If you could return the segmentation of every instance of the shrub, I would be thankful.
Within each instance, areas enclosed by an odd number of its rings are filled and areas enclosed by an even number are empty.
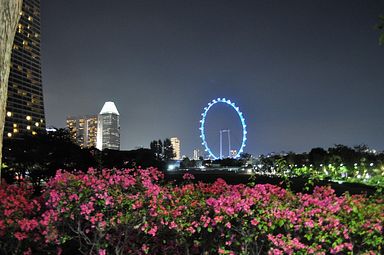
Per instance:
[[[32,199],[26,194],[19,198],[27,204],[31,203],[37,208],[24,211],[19,216],[15,214],[4,216],[6,220],[16,218],[31,220],[35,219],[39,224],[29,231],[26,239],[18,240],[14,234],[21,229],[20,225],[0,227],[10,236],[0,242],[2,248],[9,242],[17,246],[17,242],[23,241],[16,253],[20,253],[30,247],[36,247],[45,242],[45,247],[58,248],[69,254],[68,246],[84,254],[275,254],[380,254],[383,250],[384,200],[379,198],[345,194],[338,197],[330,187],[316,187],[312,194],[293,193],[277,186],[267,184],[251,186],[242,185],[228,185],[221,178],[212,184],[199,183],[195,184],[189,181],[194,177],[186,174],[184,184],[180,185],[162,183],[163,174],[153,168],[134,170],[129,169],[96,171],[92,168],[86,173],[70,173],[61,171],[48,183],[40,199]],[[5,207],[1,207],[0,216],[5,215]],[[1,194],[7,195],[3,189]]]

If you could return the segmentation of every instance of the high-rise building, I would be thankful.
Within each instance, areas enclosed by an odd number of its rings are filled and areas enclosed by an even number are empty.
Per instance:
[[[17,137],[18,133],[25,133],[36,134],[37,132],[45,129],[45,120],[41,71],[40,44],[40,0],[23,0],[22,10],[20,14],[20,19],[15,36],[14,41],[11,58],[11,66],[8,85],[8,96],[6,110],[6,117],[4,131],[4,137],[7,138]]]
[[[200,150],[198,149],[194,149],[193,152],[193,160],[199,160],[202,155]]]
[[[176,137],[172,137],[171,139],[170,137],[172,147],[173,149],[174,155],[175,155],[173,159],[176,160],[180,160],[181,158],[180,144],[180,140]]]
[[[119,150],[120,148],[120,133],[119,114],[118,110],[113,102],[105,102],[104,106],[98,116],[97,137],[97,145],[96,147],[100,150],[108,149]]]
[[[72,140],[78,144],[81,148],[87,148],[96,147],[97,127],[98,115],[85,115],[87,116],[68,117],[66,122],[67,124],[67,128],[69,129]]]

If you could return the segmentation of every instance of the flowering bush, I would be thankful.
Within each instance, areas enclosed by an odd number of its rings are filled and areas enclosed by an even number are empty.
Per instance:
[[[312,194],[293,193],[280,187],[268,184],[250,186],[242,185],[229,185],[219,178],[214,184],[192,183],[193,175],[184,175],[185,183],[180,185],[162,183],[162,173],[153,168],[134,170],[104,170],[99,172],[91,169],[86,173],[69,173],[61,171],[48,183],[44,192],[39,199],[32,199],[24,186],[18,187],[13,186],[3,187],[1,191],[0,224],[0,247],[5,247],[10,244],[17,248],[15,253],[30,252],[29,247],[57,248],[66,253],[69,246],[84,254],[279,254],[379,254],[383,252],[384,240],[383,236],[384,206],[383,199],[356,195],[351,196],[347,194],[339,197],[328,187],[316,187]],[[25,203],[25,211],[20,205],[17,213],[10,214],[8,210],[15,204]],[[24,190],[20,197],[10,199],[9,197]],[[17,222],[13,224],[5,224],[6,221]]]
[[[23,252],[26,254],[31,254],[36,243],[41,241],[42,237],[39,230],[39,226],[38,217],[40,209],[40,201],[32,198],[33,190],[26,184],[23,183],[19,186],[3,184],[0,187],[0,254],[18,254]]]

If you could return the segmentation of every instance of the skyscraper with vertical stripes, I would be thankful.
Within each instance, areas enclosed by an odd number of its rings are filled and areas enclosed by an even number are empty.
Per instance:
[[[45,120],[42,81],[41,65],[40,42],[41,38],[40,29],[40,0],[24,0],[20,15],[20,19],[15,36],[11,59],[11,67],[8,85],[8,97],[6,111],[6,118],[4,130],[4,135],[5,139],[17,138],[22,133],[28,133],[33,135],[45,128]]]
[[[120,120],[119,122],[120,115],[114,102],[108,101],[104,105],[98,116],[97,125],[97,129],[96,148],[100,150],[108,149],[115,150],[120,150]]]

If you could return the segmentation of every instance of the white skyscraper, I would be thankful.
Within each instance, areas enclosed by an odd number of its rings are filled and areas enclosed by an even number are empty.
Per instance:
[[[97,139],[97,149],[102,150],[107,149],[120,150],[120,130],[119,117],[119,113],[114,103],[115,102],[105,102],[104,106],[98,116]]]
[[[173,150],[175,157],[172,159],[178,160],[182,159],[181,158],[180,143],[180,140],[176,137],[173,137],[169,140],[171,140],[171,142]]]
[[[198,149],[194,149],[193,152],[193,160],[199,160],[199,159],[202,155],[201,156],[201,151]]]

